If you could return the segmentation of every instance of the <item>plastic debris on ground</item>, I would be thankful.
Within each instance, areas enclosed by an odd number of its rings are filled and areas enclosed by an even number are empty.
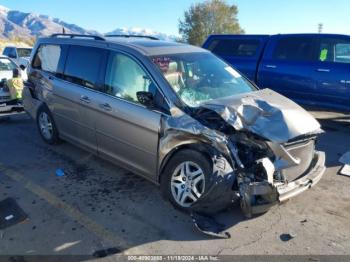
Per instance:
[[[296,234],[292,233],[285,233],[280,235],[280,239],[284,242],[290,241],[292,239],[296,237]]]
[[[56,175],[56,176],[61,177],[65,175],[64,171],[61,169],[56,169],[56,173],[55,171]]]
[[[220,175],[220,173],[216,171],[211,178],[210,184],[212,185],[208,187],[208,192],[204,195],[193,205],[192,204],[192,209],[190,214],[195,227],[199,231],[211,237],[224,238],[226,239],[231,237],[227,231],[228,226],[220,223],[215,220],[214,215],[221,211],[225,210],[229,207],[233,205],[237,197],[232,188],[232,184],[234,183],[235,177],[233,173],[230,173],[226,175]]]
[[[225,230],[226,226],[221,224],[216,221],[213,217],[209,216],[200,215],[196,213],[191,213],[191,217],[196,229],[205,234],[211,236],[219,238],[223,238],[227,239],[231,237],[230,233],[226,231]]]
[[[301,219],[300,223],[303,224],[309,221],[306,219],[302,220]]]
[[[342,175],[349,176],[350,178],[350,151],[349,151],[344,154],[343,154],[339,160],[339,162],[343,164],[343,166],[340,170],[339,173]]]
[[[27,217],[25,213],[19,206],[15,200],[11,198],[6,198],[6,199],[0,202],[0,229],[3,229],[24,221]]]

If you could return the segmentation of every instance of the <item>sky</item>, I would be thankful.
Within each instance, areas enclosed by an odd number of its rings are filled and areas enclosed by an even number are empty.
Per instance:
[[[204,1],[194,0],[91,0],[0,0],[0,5],[16,10],[27,12],[33,12],[59,18],[63,21],[76,24],[87,29],[93,29],[105,34],[117,28],[144,28],[172,35],[178,35],[178,20],[183,17],[184,11],[188,9],[192,4]],[[350,0],[227,0],[228,3],[237,5],[239,11],[238,18],[241,26],[247,34],[305,33],[317,32],[319,23],[323,23],[323,32],[330,33],[350,34]]]

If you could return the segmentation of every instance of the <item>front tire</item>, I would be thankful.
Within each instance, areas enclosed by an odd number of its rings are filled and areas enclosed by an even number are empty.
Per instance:
[[[212,162],[209,160],[202,154],[196,151],[187,149],[179,152],[171,158],[164,171],[161,181],[161,190],[163,195],[167,199],[177,208],[185,211],[190,209],[191,205],[197,201],[206,191],[209,184],[209,177],[212,173]]]
[[[52,145],[53,144],[57,144],[59,141],[58,131],[53,119],[52,115],[47,107],[43,105],[39,109],[37,115],[37,126],[40,134],[43,140],[47,143]]]

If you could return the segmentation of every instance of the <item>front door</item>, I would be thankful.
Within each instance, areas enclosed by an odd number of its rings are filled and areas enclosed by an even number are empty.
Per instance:
[[[128,55],[116,52],[111,52],[107,64],[105,82],[105,94],[98,97],[99,115],[96,122],[96,132],[99,154],[123,164],[139,173],[155,178],[157,170],[157,157],[161,112],[147,108],[139,103],[136,94],[139,91],[148,91],[153,92],[156,87],[149,75],[139,63]]]
[[[260,65],[258,75],[258,83],[259,87],[272,89],[295,101],[304,102],[307,100],[317,100],[316,84],[313,75],[313,68],[316,63],[315,53],[316,41],[314,37],[305,35],[306,36],[279,36],[271,37],[271,41],[266,49],[268,53],[264,57]]]

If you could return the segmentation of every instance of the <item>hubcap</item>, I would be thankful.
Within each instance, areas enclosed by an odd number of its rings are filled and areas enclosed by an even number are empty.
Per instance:
[[[200,196],[204,193],[205,185],[205,177],[203,172],[201,168],[196,164],[190,161],[187,161],[182,163],[177,167],[172,175],[171,182],[171,189],[173,197],[178,204],[183,207],[188,207],[192,204],[197,201]]]
[[[46,112],[41,112],[39,116],[39,124],[40,130],[42,134],[45,138],[49,140],[51,139],[53,134],[53,130],[52,123],[50,118]]]

